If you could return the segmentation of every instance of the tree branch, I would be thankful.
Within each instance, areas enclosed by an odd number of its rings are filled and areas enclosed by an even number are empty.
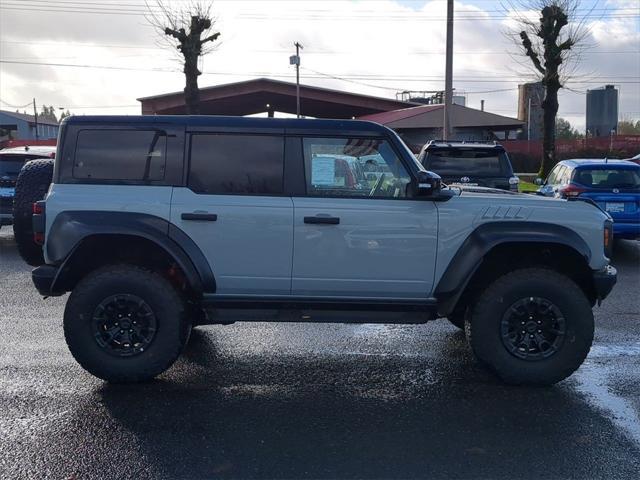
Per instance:
[[[539,58],[538,54],[534,50],[531,42],[526,32],[524,30],[519,34],[522,40],[522,44],[525,49],[526,55],[530,57],[536,69],[542,74],[546,74],[546,70],[542,65]]]
[[[220,36],[220,32],[218,32],[214,34],[201,40],[200,43],[201,46],[206,43],[210,41],[214,41]]]
[[[184,29],[182,28],[178,30],[171,29],[167,27],[164,31],[165,34],[168,35],[172,36],[177,39],[181,42],[185,41],[187,37]]]
[[[573,39],[569,38],[559,45],[558,44],[558,48],[560,51],[565,50],[569,50],[573,47],[575,43]]]

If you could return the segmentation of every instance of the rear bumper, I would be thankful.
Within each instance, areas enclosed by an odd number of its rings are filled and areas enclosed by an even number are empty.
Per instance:
[[[593,272],[593,281],[598,301],[604,300],[610,293],[617,281],[617,270],[612,265],[608,265],[604,268]]]
[[[52,290],[56,278],[57,278],[59,267],[48,265],[43,265],[36,268],[32,272],[32,280],[39,293],[44,296],[60,296],[65,292],[56,292]]]

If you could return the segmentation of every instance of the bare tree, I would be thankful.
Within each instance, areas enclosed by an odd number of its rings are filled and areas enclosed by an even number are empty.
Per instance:
[[[579,64],[582,47],[587,34],[586,21],[588,14],[577,16],[580,0],[513,0],[506,5],[510,15],[515,15],[516,27],[511,33],[522,54],[524,54],[538,79],[545,86],[545,97],[542,103],[543,113],[543,155],[538,176],[545,177],[550,169],[556,162],[555,148],[556,118],[559,106],[558,93],[561,88],[566,88],[566,83]],[[535,19],[531,16],[532,11],[538,13],[539,17]]]
[[[210,41],[212,45],[220,36],[220,32],[211,32],[215,22],[212,16],[212,2],[194,0],[174,8],[169,6],[162,0],[155,0],[155,4],[151,5],[147,2],[148,15],[147,20],[159,33],[162,43],[176,49],[180,56],[185,76],[185,86],[184,91],[187,114],[199,114],[199,95],[198,78],[202,73],[198,67],[198,59],[210,51],[206,46]]]

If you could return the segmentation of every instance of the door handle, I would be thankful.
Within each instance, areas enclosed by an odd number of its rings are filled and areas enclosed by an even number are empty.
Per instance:
[[[324,216],[304,216],[304,223],[311,224],[329,224],[336,225],[340,223],[340,217]]]
[[[181,220],[206,221],[217,221],[217,214],[205,213],[199,213],[193,212],[195,213],[181,213]]]

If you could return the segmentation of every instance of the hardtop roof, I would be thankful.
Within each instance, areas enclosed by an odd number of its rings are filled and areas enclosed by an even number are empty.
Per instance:
[[[307,129],[312,130],[339,130],[371,132],[386,134],[392,130],[374,122],[360,120],[328,119],[267,118],[252,117],[192,115],[147,115],[125,116],[93,116],[82,116],[71,116],[64,119],[62,123],[67,125],[100,124],[124,124],[139,125],[143,124],[162,125],[174,125],[200,127],[255,128]]]

